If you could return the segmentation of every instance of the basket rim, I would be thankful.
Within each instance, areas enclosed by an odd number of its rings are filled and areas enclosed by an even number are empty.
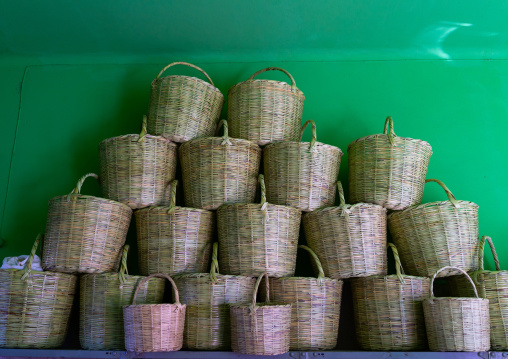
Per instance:
[[[274,304],[278,302],[267,302],[269,303],[263,302],[256,302],[257,309],[264,308],[278,308],[276,307],[283,308],[290,307],[293,305],[291,304]],[[248,309],[250,308],[252,304],[238,303],[233,303],[228,305],[232,308]]]
[[[375,275],[363,277],[349,278],[353,281],[369,280],[382,279],[395,279],[399,282],[398,276],[395,274],[391,274],[389,275]],[[401,274],[402,278],[411,280],[413,279],[418,280],[429,281],[430,284],[430,279],[429,277],[421,276],[416,276],[404,274]]]
[[[124,309],[132,307],[171,307],[182,308],[186,307],[186,304],[180,303],[181,304],[171,303],[161,303],[157,304],[135,304],[125,305],[121,307]]]
[[[262,205],[258,203],[225,203],[223,204],[217,208],[217,211],[221,209],[225,210],[232,207],[243,207],[241,206],[250,207],[254,207],[258,208],[259,206],[259,210],[262,211],[261,209]],[[267,202],[267,208],[270,207],[274,208],[273,207],[285,209],[291,211],[293,211],[295,215],[297,214],[301,214],[302,212],[301,210],[295,207],[290,206],[278,205],[271,203]]]
[[[30,270],[31,275],[32,274],[42,275],[59,276],[65,277],[68,276],[77,277],[77,274],[60,272],[52,271],[46,271]],[[11,272],[19,271],[25,273],[24,269],[7,268],[5,269],[0,269],[0,271],[4,271]]]
[[[166,212],[170,210],[170,206],[149,206],[136,210],[134,214],[138,213],[152,211],[162,211],[169,215],[170,214]],[[213,211],[209,210],[187,207],[175,206],[173,210],[175,211],[173,212],[180,211],[195,212],[202,213],[213,214]]]
[[[183,149],[188,147],[198,142],[208,141],[214,141],[220,142],[224,141],[223,137],[214,136],[212,137],[201,137],[190,140],[181,144],[180,151]],[[233,146],[238,145],[244,145],[245,147],[249,147],[254,148],[260,151],[262,150],[260,146],[254,141],[243,139],[228,137],[229,141],[231,142]],[[231,147],[226,145],[222,145],[225,147]]]
[[[380,209],[386,213],[388,211],[387,208],[377,204],[365,203],[361,203],[351,204],[347,204],[343,207],[338,206],[325,207],[319,208],[311,212],[304,213],[303,216],[307,217],[311,217],[313,215],[311,214],[317,215],[321,213],[329,212],[334,211],[340,211],[344,208],[348,209],[353,210],[357,208],[363,208]]]
[[[382,134],[375,134],[362,137],[355,140],[348,145],[347,150],[349,153],[350,147],[359,142],[365,141],[365,140],[382,136],[388,138],[388,134],[384,134],[380,133]],[[420,143],[422,145],[427,146],[430,150],[432,155],[432,147],[427,141],[419,139],[410,138],[408,137],[396,136],[396,138],[401,139],[405,141]]]
[[[408,213],[406,212],[412,211],[423,210],[430,207],[441,206],[447,206],[455,208],[448,199],[445,201],[437,201],[420,204],[411,206],[403,210],[399,211],[395,211],[389,214],[387,218],[395,218],[402,215]],[[472,207],[479,208],[479,205],[473,202],[469,201],[461,200],[456,201],[460,204],[464,204]],[[458,207],[459,209],[462,207]]]
[[[268,149],[268,148],[273,146],[282,147],[289,147],[297,145],[297,146],[301,147],[302,145],[306,147],[310,147],[310,142],[288,141],[280,141],[276,142],[273,142],[265,146],[264,149]],[[345,154],[344,153],[339,147],[323,143],[323,142],[316,141],[315,144],[315,148],[322,147],[326,149],[330,149],[334,151],[338,151],[341,157]]]
[[[167,75],[169,76],[164,76],[154,79],[151,86],[153,88],[155,83],[163,82],[165,80],[163,79],[168,79],[176,77],[180,77],[190,79],[197,80],[201,82],[220,94],[224,100],[224,96],[222,93],[218,88],[206,81],[194,76],[178,75]]]
[[[266,82],[275,84],[281,86],[288,87],[289,91],[292,92],[292,86],[286,82],[284,81],[273,80],[265,79],[254,79],[252,80],[246,80],[233,85],[228,90],[228,97],[230,96],[230,92],[234,89],[243,85],[250,82]],[[303,92],[297,87],[295,85],[296,93],[298,96],[302,97],[303,100],[305,100],[305,96]]]
[[[71,194],[71,197],[82,199],[89,200],[97,202],[108,203],[114,205],[120,206],[130,210],[132,214],[132,209],[127,205],[123,203],[108,199],[101,197],[79,194]],[[68,195],[60,195],[62,196],[57,196],[50,199],[50,201],[62,200],[66,202],[67,202],[67,199]]]
[[[122,135],[109,138],[102,140],[99,145],[104,144],[102,143],[128,139],[133,137],[137,137],[139,140],[139,134],[125,134],[127,135]],[[174,146],[177,147],[176,143],[162,136],[153,135],[149,134],[145,134],[145,139],[153,139],[162,140],[169,143]]]
[[[175,279],[186,279],[193,278],[197,279],[206,278],[210,279],[210,273],[181,273],[183,274],[178,274],[173,276],[172,278]],[[256,276],[252,276],[232,275],[216,273],[215,275],[217,279],[218,280],[222,278],[223,279],[229,279],[250,280],[254,280],[255,282]]]
[[[282,281],[285,280],[295,281],[300,280],[310,282],[319,282],[319,279],[316,277],[270,277],[270,280]],[[344,282],[344,280],[342,279],[335,279],[327,277],[322,278],[323,281],[338,283]]]
[[[84,273],[79,277],[81,278],[85,277],[98,276],[110,277],[114,277],[118,278],[118,272],[106,272],[102,273]],[[147,276],[125,274],[123,278],[130,279],[135,279],[146,278]],[[159,281],[164,281],[164,279],[160,278],[150,278],[152,279],[161,280]]]
[[[433,298],[428,297],[424,299],[424,302],[443,301],[489,301],[489,299],[485,298],[477,297],[479,298],[473,297],[431,297]]]

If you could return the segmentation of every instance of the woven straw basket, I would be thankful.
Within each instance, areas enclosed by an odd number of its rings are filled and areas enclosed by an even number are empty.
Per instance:
[[[231,346],[230,321],[229,304],[248,303],[253,291],[254,291],[255,277],[223,275],[218,274],[219,266],[217,259],[218,243],[215,242],[213,248],[212,263],[210,273],[200,273],[175,276],[174,280],[180,292],[181,303],[187,304],[183,346],[188,349],[195,350],[229,350]]]
[[[143,118],[142,132],[138,135],[128,135],[111,138],[102,141],[99,146],[101,175],[101,183],[104,197],[126,204],[133,209],[162,204],[168,183],[175,178],[177,159],[177,145],[162,137],[149,135],[146,131],[146,117]]]
[[[290,336],[290,350],[329,350],[335,348],[337,342],[343,281],[334,279],[326,278],[317,255],[308,247],[301,245],[299,247],[309,251],[318,268],[319,273],[317,278],[292,277],[278,278],[270,278],[270,284],[272,299],[277,302],[292,303],[292,312]]]
[[[473,282],[466,272],[457,267],[443,267],[434,274],[431,281],[430,292],[430,298],[424,299],[423,304],[424,314],[429,346],[432,351],[469,351],[473,352],[488,351],[490,347],[489,299],[479,298]],[[439,271],[450,271],[452,268],[454,272],[459,272],[465,275],[474,289],[476,298],[468,298],[434,297],[433,288],[434,279],[439,276]]]
[[[228,92],[228,120],[230,124],[232,137],[254,141],[260,146],[279,141],[298,141],[300,127],[305,96],[297,87],[293,77],[286,70],[276,67],[270,67],[261,70],[252,75],[248,80],[234,85]],[[281,71],[291,79],[291,85],[284,82],[269,80],[253,80],[257,75],[270,70]]]
[[[119,273],[89,274],[83,275],[80,279],[80,331],[79,335],[81,347],[88,350],[125,350],[125,340],[122,306],[132,303],[134,292],[139,283],[144,277],[128,275],[127,268],[127,254],[129,246],[125,244]],[[162,302],[164,291],[164,280],[159,278],[153,278],[143,285],[137,301],[143,304],[156,304]]]
[[[321,260],[325,275],[330,278],[341,279],[374,275],[385,275],[387,271],[386,246],[387,241],[386,226],[386,209],[379,205],[363,203],[352,205],[346,205],[341,183],[337,181],[340,203],[339,207],[328,207],[308,213],[303,216],[303,225],[308,246],[313,249]]]
[[[422,301],[427,297],[430,282],[429,278],[411,276],[402,274],[402,268],[398,254],[394,245],[389,242],[388,246],[393,250],[396,264],[396,275],[380,276],[374,276],[352,279],[352,289],[357,339],[361,346],[365,350],[394,351],[425,350],[427,346],[424,317],[422,305]]]
[[[270,303],[269,279],[267,273],[258,276],[252,296],[252,301],[250,305],[242,304],[234,304],[230,306],[231,322],[231,331],[232,351],[239,353],[253,355],[274,355],[283,354],[289,351],[290,345],[291,304],[274,304]],[[259,286],[263,277],[266,277],[265,281],[266,285],[266,302],[262,303],[257,303],[256,298]]]
[[[164,67],[153,81],[151,87],[148,121],[148,133],[156,135],[161,135],[175,142],[182,143],[198,137],[213,136],[224,102],[224,96],[214,85],[210,77],[200,67],[184,62],[175,62]],[[196,69],[202,73],[210,83],[194,77],[176,75],[161,77],[166,70],[174,65],[184,65]]]
[[[293,207],[273,205],[266,202],[264,179],[260,174],[259,179],[261,187],[261,204],[237,204],[221,206],[217,211],[218,237],[220,245],[220,257],[219,262],[223,272],[234,275],[256,276],[267,271],[268,276],[281,277],[294,275],[301,217],[301,211]]]
[[[173,280],[170,276],[160,273],[153,274],[141,280],[137,287],[132,301],[132,305],[127,305],[123,306],[125,337],[125,344],[126,350],[138,353],[147,352],[159,352],[176,351],[182,349],[186,305],[180,303],[178,290]],[[140,291],[150,279],[155,277],[167,279],[171,284],[173,288],[174,298],[174,304],[144,304],[136,305],[136,300]]]
[[[58,348],[63,344],[67,333],[68,324],[74,297],[77,276],[69,274],[43,271],[36,271],[31,269],[33,261],[41,236],[40,234],[34,244],[24,269],[20,270],[14,269],[0,269],[0,348],[24,348],[41,349]]]
[[[151,207],[135,211],[140,274],[145,275],[157,273],[164,273],[170,275],[185,273],[201,273],[206,271],[209,263],[212,240],[215,234],[215,215],[212,211],[175,206],[177,182],[175,179],[171,185],[171,199],[169,207]]]
[[[432,150],[431,146],[426,141],[396,136],[393,129],[393,121],[390,116],[386,119],[384,133],[361,138],[353,142],[348,146],[350,198],[351,203],[375,203],[391,210],[402,210],[413,205],[420,204],[422,199],[425,179]]]
[[[126,205],[115,201],[97,197],[81,195],[80,191],[84,181],[89,177],[99,178],[96,174],[90,173],[82,177],[78,182],[76,187],[69,195],[56,197],[50,200],[46,228],[46,232],[42,255],[42,267],[47,270],[69,273],[96,273],[109,272],[117,269],[120,259],[122,246],[124,245],[132,214],[132,210]]]
[[[310,143],[304,142],[281,142],[268,145],[264,150],[264,169],[266,178],[267,198],[270,203],[295,207],[305,212],[309,212],[322,207],[332,206],[334,204],[335,186],[343,153],[338,147],[325,144],[316,141],[316,126],[313,120],[308,120],[301,129],[300,140],[308,124],[312,124],[312,139]]]
[[[430,277],[439,269],[445,266],[458,267],[467,271],[472,271],[478,269],[478,207],[475,203],[464,201],[457,201],[443,182],[433,179],[429,179],[425,182],[436,182],[444,189],[450,201],[438,202],[433,202],[411,207],[403,211],[391,213],[388,217],[389,228],[395,244],[400,252],[402,262],[409,274]],[[452,269],[439,271],[439,276],[449,276],[460,274]]]
[[[261,148],[253,142],[245,140],[230,138],[228,134],[228,128],[226,120],[221,120],[218,126],[217,132],[224,123],[224,137],[211,137],[198,139],[182,144],[179,150],[182,169],[185,202],[187,206],[210,210],[214,210],[224,203],[252,203],[255,199],[256,183],[260,165],[261,155]]]

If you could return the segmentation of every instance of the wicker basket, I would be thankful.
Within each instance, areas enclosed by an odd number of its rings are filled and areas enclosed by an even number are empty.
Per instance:
[[[218,130],[224,123],[224,137],[212,137],[197,139],[183,144],[180,148],[180,157],[182,169],[185,202],[187,206],[210,210],[214,210],[224,203],[252,203],[255,199],[256,183],[260,165],[261,155],[261,148],[251,141],[230,138],[228,134],[228,128],[226,120],[221,120],[218,126]]]
[[[41,236],[39,235],[34,244],[26,265],[23,270],[11,269],[0,269],[0,348],[22,348],[41,349],[58,348],[63,344],[67,333],[68,323],[74,298],[77,276],[69,274],[43,271],[35,271],[31,269],[32,264]]]
[[[274,304],[270,303],[269,292],[269,276],[265,273],[258,277],[252,297],[252,301],[250,305],[242,304],[235,304],[230,306],[232,351],[239,353],[253,355],[276,355],[285,353],[289,351],[290,345],[291,304]],[[266,285],[266,303],[256,303],[256,298],[259,286],[263,277],[266,277],[265,281]]]
[[[321,260],[325,275],[330,278],[341,279],[374,275],[387,275],[386,246],[387,242],[386,209],[379,205],[363,203],[352,205],[345,204],[344,194],[341,183],[337,182],[340,201],[339,207],[328,207],[308,213],[303,216],[303,225],[308,246],[313,249]]]
[[[426,350],[427,346],[424,317],[422,305],[423,299],[427,297],[430,282],[429,278],[411,276],[402,274],[402,268],[398,254],[394,245],[389,242],[388,246],[392,248],[396,264],[396,275],[380,276],[374,276],[352,279],[352,289],[357,338],[363,350],[392,351]]]
[[[280,277],[293,276],[295,269],[301,214],[300,210],[292,207],[274,205],[266,202],[264,180],[260,174],[261,194],[261,204],[237,204],[221,206],[217,211],[218,237],[220,245],[220,256],[219,263],[224,273],[234,275],[256,276],[267,271],[269,276]]]
[[[402,210],[411,206],[421,203],[426,175],[429,161],[432,154],[432,148],[426,141],[396,136],[393,129],[393,121],[390,116],[386,119],[384,133],[361,138],[348,145],[350,202],[355,203],[372,203],[381,205],[390,210]]]
[[[102,141],[99,146],[101,175],[101,183],[104,197],[126,204],[133,209],[162,204],[167,186],[175,177],[177,162],[177,145],[162,137],[149,135],[146,131],[146,117],[144,117],[142,132],[138,135],[128,135],[111,138]]]
[[[228,92],[228,120],[230,124],[232,137],[254,141],[260,146],[279,141],[298,141],[300,127],[305,96],[297,87],[293,77],[286,70],[276,67],[270,67],[261,70],[252,75],[248,80],[234,85]],[[268,80],[253,80],[258,75],[269,70],[278,70],[290,77],[291,85],[283,82]]]
[[[80,331],[79,335],[81,347],[88,350],[125,350],[125,339],[122,306],[132,303],[134,292],[139,283],[144,277],[128,275],[127,268],[127,254],[129,246],[125,244],[119,273],[87,274],[80,277]],[[138,296],[138,301],[142,304],[155,304],[162,303],[164,291],[164,279],[154,278],[144,284]]]
[[[164,67],[153,81],[151,87],[148,122],[148,133],[156,135],[161,135],[175,142],[181,143],[199,137],[213,136],[224,102],[224,96],[213,84],[212,80],[200,67],[184,62],[175,62]],[[161,77],[166,70],[174,65],[185,65],[198,70],[204,75],[210,83],[194,77],[182,76],[178,75]]]
[[[478,269],[478,207],[475,203],[464,201],[457,201],[453,195],[441,181],[429,178],[426,182],[436,182],[444,189],[450,201],[438,202],[433,202],[411,207],[403,211],[391,213],[388,217],[389,229],[395,244],[399,249],[402,262],[409,274],[430,277],[439,269],[445,266],[458,267],[466,271],[472,271]],[[438,272],[440,276],[451,276],[460,273],[451,269]]]
[[[69,195],[56,197],[50,200],[46,228],[46,234],[42,254],[42,267],[47,270],[69,273],[100,273],[113,271],[117,269],[119,264],[122,246],[124,245],[132,214],[132,210],[127,205],[114,201],[97,197],[81,195],[80,190],[86,178],[91,177],[98,179],[97,174],[89,173],[82,177],[75,188]]]
[[[210,251],[215,232],[215,215],[212,211],[175,206],[177,182],[175,179],[171,185],[171,202],[169,207],[151,207],[135,211],[140,274],[145,275],[157,273],[164,273],[170,275],[186,273],[201,273],[207,270],[210,258]]]
[[[474,283],[465,271],[457,267],[443,267],[434,274],[431,281],[430,292],[430,298],[423,300],[423,306],[429,346],[431,351],[469,351],[473,352],[488,351],[490,347],[489,299],[479,298],[475,287],[474,289],[476,298],[468,298],[434,297],[433,288],[433,284],[440,271],[450,271],[459,272],[465,275],[474,288]]]
[[[309,122],[312,126],[312,139],[311,143],[303,142],[284,142],[269,144],[264,150],[264,169],[266,178],[267,198],[270,203],[295,207],[305,212],[309,212],[322,207],[332,206],[334,204],[335,186],[343,153],[338,147],[324,144],[316,141],[316,126],[313,120],[308,120],[301,129],[300,140]]]
[[[255,277],[223,275],[218,274],[219,266],[217,259],[218,243],[216,242],[213,247],[212,264],[210,273],[203,273],[180,275],[173,278],[180,292],[181,302],[187,305],[183,347],[192,350],[230,350],[231,346],[230,321],[229,304],[248,303],[253,291],[254,291]]]
[[[317,255],[308,247],[301,245],[299,247],[309,251],[318,269],[319,273],[317,278],[292,277],[280,278],[270,278],[270,284],[272,299],[277,302],[292,303],[292,312],[290,336],[290,350],[327,350],[334,349],[337,343],[339,323],[343,281],[334,279],[326,278]]]
[[[123,306],[124,325],[125,333],[125,346],[127,351],[133,351],[137,353],[150,352],[161,352],[176,351],[182,349],[186,305],[180,303],[178,290],[173,280],[170,276],[160,273],[153,274],[141,280],[137,287],[132,301],[132,305],[127,305]],[[144,287],[147,281],[154,277],[165,278],[172,284],[174,296],[174,304],[135,304],[140,290]]]

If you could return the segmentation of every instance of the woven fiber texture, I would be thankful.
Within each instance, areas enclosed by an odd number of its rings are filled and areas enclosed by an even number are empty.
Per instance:
[[[149,135],[146,132],[146,117],[144,117],[141,135],[126,135],[103,140],[99,146],[101,183],[104,197],[123,203],[134,209],[162,204],[167,186],[175,177],[177,162],[177,145],[162,137]]]
[[[335,186],[343,153],[339,148],[321,143],[316,141],[316,126],[313,120],[308,120],[301,129],[300,140],[309,122],[312,126],[313,137],[311,142],[281,142],[268,145],[264,150],[264,170],[266,179],[267,199],[270,203],[295,207],[305,212],[309,212],[322,207],[332,206],[334,204]]]
[[[478,269],[478,207],[475,203],[464,201],[457,201],[451,192],[440,180],[429,179],[425,182],[437,182],[445,191],[449,200],[442,202],[433,202],[411,207],[403,211],[391,213],[388,217],[389,229],[395,244],[400,252],[402,263],[409,274],[430,277],[439,269],[445,266],[458,267],[467,271],[472,271]],[[452,269],[440,271],[439,275],[445,277],[460,274]]]
[[[301,217],[301,211],[293,207],[273,205],[266,202],[264,179],[263,175],[260,175],[261,193],[261,204],[237,204],[221,206],[217,212],[218,235],[220,253],[219,262],[223,273],[234,275],[244,275],[248,276],[257,275],[267,272],[269,276],[281,277],[294,275]]]
[[[293,77],[286,70],[276,67],[270,67],[261,70],[252,75],[248,80],[234,85],[228,92],[228,118],[231,128],[231,135],[236,138],[251,140],[261,146],[280,141],[298,141],[300,127],[305,96],[297,87]],[[270,70],[281,71],[291,79],[291,85],[284,82],[269,80],[253,80],[257,75]]]
[[[217,259],[218,243],[216,242],[213,247],[212,264],[210,273],[200,273],[175,276],[174,281],[179,289],[181,302],[187,304],[183,347],[192,350],[230,350],[231,344],[229,304],[248,303],[252,294],[256,280],[254,277],[224,275],[218,274],[219,266]]]
[[[125,305],[123,308],[126,350],[138,353],[147,352],[159,352],[176,351],[182,349],[186,305],[180,303],[178,290],[173,280],[170,276],[160,273],[158,274],[153,274],[141,280],[137,287],[132,301],[132,305]],[[144,304],[136,305],[136,300],[140,291],[148,280],[155,277],[167,279],[172,285],[174,296],[174,304]]]
[[[234,304],[230,306],[231,320],[231,337],[232,351],[239,353],[253,355],[272,355],[283,354],[289,351],[290,345],[291,304],[276,305],[270,303],[269,279],[266,273],[259,276],[256,282],[254,291],[252,295],[252,301],[250,305]],[[262,277],[265,277],[266,289],[266,303],[256,303],[256,297]]]
[[[127,268],[127,252],[129,246],[125,244],[119,273],[89,274],[80,277],[80,343],[82,348],[88,350],[125,350],[123,312],[123,306],[131,304],[135,290],[139,283],[144,277],[128,275]],[[137,302],[141,304],[155,304],[162,303],[164,291],[164,280],[160,278],[152,278],[143,285],[138,295]]]
[[[81,186],[87,177],[99,178],[96,174],[89,173],[80,179],[76,187],[69,195],[56,197],[49,201],[49,205],[45,237],[42,254],[42,267],[47,270],[69,273],[102,273],[117,270],[120,259],[122,246],[124,245],[132,214],[132,210],[126,205],[118,202],[97,197],[80,195]]]
[[[63,344],[67,333],[68,323],[73,302],[77,277],[74,275],[61,273],[41,271],[32,271],[31,268],[36,250],[41,237],[40,235],[36,240],[24,269],[0,269],[0,348],[20,348],[43,349],[58,348]]]
[[[215,234],[215,213],[209,211],[175,206],[177,182],[175,179],[171,185],[171,202],[169,207],[151,207],[135,211],[140,274],[145,275],[157,273],[164,273],[170,275],[186,273],[201,273],[206,271],[209,264],[212,241]]]
[[[393,249],[396,265],[396,275],[380,276],[374,276],[351,279],[357,340],[364,350],[393,351],[425,350],[427,346],[424,317],[422,302],[427,297],[430,284],[429,278],[410,276],[402,274],[402,268],[396,248],[390,242],[388,246]]]
[[[175,142],[181,143],[200,137],[213,136],[224,102],[224,96],[213,84],[212,80],[200,67],[184,62],[175,62],[164,67],[152,82],[148,114],[148,133],[156,135],[161,135]],[[194,77],[176,75],[161,77],[166,70],[174,65],[184,65],[196,69],[202,73],[210,83]]]
[[[420,204],[422,199],[425,179],[432,150],[431,146],[426,141],[396,136],[393,129],[393,121],[390,116],[386,118],[384,134],[373,135],[361,138],[353,142],[348,147],[350,203],[372,203],[381,205],[389,210],[402,210],[416,204]]]
[[[434,297],[433,288],[433,284],[440,271],[450,271],[451,267],[443,267],[434,274],[431,281],[430,292],[430,297],[424,300],[423,304],[428,341],[430,350],[435,351],[469,351],[474,352],[489,351],[490,347],[490,336],[489,303],[488,299],[479,298],[475,288],[475,298],[468,298]],[[474,283],[465,271],[457,267],[452,271],[463,273],[469,280],[470,284],[474,287]]]
[[[325,275],[330,278],[341,279],[374,275],[387,275],[386,245],[387,241],[386,209],[378,205],[363,203],[352,205],[346,204],[341,183],[337,182],[340,201],[339,207],[328,207],[304,214],[302,219],[306,239],[309,246],[317,254],[321,261]]]
[[[319,270],[318,278],[291,277],[279,278],[270,278],[270,284],[272,299],[277,302],[292,304],[291,326],[290,333],[290,350],[327,350],[334,349],[337,344],[343,281],[327,278],[326,279],[319,260],[314,252],[308,247],[302,245],[298,247],[309,251]]]
[[[226,120],[221,120],[219,124],[218,129],[224,124],[224,136],[203,138],[187,142],[181,145],[179,151],[182,170],[185,204],[192,207],[210,210],[214,210],[225,203],[251,203],[255,201],[256,184],[261,158],[261,148],[251,141],[229,138]]]

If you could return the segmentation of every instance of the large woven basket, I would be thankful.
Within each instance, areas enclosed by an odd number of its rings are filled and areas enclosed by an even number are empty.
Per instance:
[[[101,183],[104,197],[123,203],[134,209],[157,205],[161,205],[165,197],[167,186],[175,177],[177,162],[177,145],[163,137],[149,135],[146,131],[146,117],[143,118],[142,132],[138,135],[133,134],[106,139],[100,143],[99,148],[101,174]]]
[[[270,303],[269,277],[266,273],[259,276],[256,282],[252,297],[252,301],[250,305],[242,304],[234,304],[230,306],[231,322],[231,335],[232,351],[239,353],[253,355],[274,355],[283,354],[289,351],[290,345],[291,304],[278,304]],[[266,302],[262,303],[257,303],[256,298],[259,286],[263,277],[265,277],[266,289]]]
[[[82,177],[75,188],[69,195],[56,197],[49,201],[49,205],[45,237],[42,254],[42,267],[47,270],[69,273],[98,273],[114,271],[118,268],[122,247],[125,241],[132,214],[132,210],[126,205],[115,201],[97,197],[80,195],[81,188],[86,178],[91,177],[98,179],[97,174],[89,173]]]
[[[135,211],[140,274],[145,275],[157,273],[164,273],[170,275],[186,273],[201,273],[206,271],[209,265],[211,245],[215,234],[215,214],[210,211],[176,206],[176,195],[177,181],[173,180],[171,186],[171,199],[169,207],[150,207]]]
[[[230,321],[229,304],[248,303],[256,281],[255,277],[224,275],[218,274],[219,266],[217,259],[218,243],[215,242],[213,248],[212,263],[210,273],[198,273],[175,276],[174,281],[179,289],[181,302],[187,305],[183,347],[188,349],[195,350],[229,350],[231,346]]]
[[[158,273],[150,275],[139,282],[133,297],[132,304],[123,306],[124,325],[125,335],[125,344],[126,350],[138,353],[149,352],[159,352],[176,351],[182,349],[186,305],[180,303],[178,290],[172,278],[165,274]],[[174,296],[174,304],[135,304],[140,291],[150,279],[155,277],[167,279],[172,285]]]
[[[351,143],[348,147],[350,203],[373,203],[381,205],[388,209],[395,210],[402,210],[413,205],[420,204],[422,199],[425,179],[432,150],[431,146],[426,141],[396,136],[393,129],[393,121],[390,116],[386,119],[384,133],[361,138]]]
[[[300,127],[305,96],[297,87],[293,77],[286,70],[276,67],[270,67],[261,70],[252,75],[248,80],[234,85],[228,92],[228,118],[231,128],[231,135],[236,138],[251,140],[261,146],[278,141],[298,141]],[[257,75],[270,70],[281,71],[291,79],[291,85],[284,82],[269,80],[253,80]]]
[[[122,306],[131,304],[135,290],[139,283],[144,277],[128,275],[127,268],[127,254],[129,246],[125,244],[119,273],[87,274],[80,277],[80,331],[79,335],[81,347],[88,350],[125,350],[125,338]],[[164,291],[164,280],[159,278],[152,278],[143,285],[139,293],[137,302],[141,304],[155,304],[162,303]]]
[[[317,255],[308,247],[301,245],[299,247],[309,251],[318,269],[319,273],[317,278],[294,277],[276,278],[270,278],[270,284],[272,299],[277,302],[292,303],[292,311],[290,337],[290,350],[329,350],[335,348],[337,342],[343,281],[334,279],[326,278]]]
[[[442,202],[433,202],[411,207],[405,210],[393,213],[388,216],[389,229],[395,244],[399,250],[402,262],[409,274],[430,277],[439,269],[445,266],[458,267],[466,271],[472,271],[478,269],[478,204],[466,201],[457,201],[443,182],[433,179],[429,179],[425,182],[437,182],[445,191],[449,200]],[[460,274],[452,269],[439,271],[439,276],[448,276]]]
[[[474,283],[465,271],[457,267],[443,267],[437,271],[432,277],[430,289],[430,297],[423,301],[423,305],[425,316],[425,321],[429,346],[432,351],[469,351],[474,352],[489,351],[490,345],[489,299],[478,298],[476,287],[474,290],[476,298],[470,298],[434,297],[433,288],[434,279],[439,276],[439,271],[450,271],[459,272],[466,276],[473,287]]]
[[[241,139],[230,138],[228,134],[228,128],[226,120],[221,120],[218,126],[217,132],[224,123],[224,136],[203,138],[187,142],[181,145],[179,151],[182,169],[185,204],[190,207],[214,210],[224,203],[252,203],[255,199],[256,183],[260,165],[261,155],[261,148],[253,142]]]
[[[31,269],[33,261],[41,236],[39,236],[33,246],[25,268],[20,270],[14,269],[0,269],[0,348],[22,348],[41,349],[58,348],[63,344],[67,333],[68,324],[74,297],[77,277],[75,275],[44,271],[36,271]]]
[[[380,276],[374,276],[352,279],[352,290],[357,339],[363,350],[394,351],[426,350],[427,346],[424,317],[422,305],[422,301],[427,297],[430,282],[429,278],[404,275],[399,257],[395,246],[389,242],[388,246],[392,248],[396,264],[396,275]]]
[[[156,135],[161,135],[175,142],[185,142],[198,137],[213,136],[224,102],[224,96],[214,85],[210,77],[200,67],[184,62],[175,62],[164,67],[153,81],[151,87],[148,121],[148,133]],[[194,77],[176,75],[161,77],[166,70],[174,65],[185,65],[198,70],[205,76],[210,83]]]
[[[292,207],[269,204],[266,200],[263,175],[260,175],[261,197],[261,204],[237,204],[221,206],[217,211],[218,237],[220,245],[220,254],[219,263],[224,273],[234,275],[256,276],[265,272],[270,276],[278,277],[293,276],[295,271],[297,249],[301,217],[301,211]]]
[[[312,139],[310,143],[304,142],[281,142],[268,145],[264,150],[263,157],[267,191],[267,199],[271,203],[296,207],[305,212],[312,211],[319,208],[334,205],[335,187],[343,152],[337,147],[317,142],[316,137],[316,126],[313,120],[308,120],[301,129],[300,140],[308,124],[312,124]]]
[[[374,275],[385,275],[387,271],[386,246],[387,240],[386,209],[379,205],[363,203],[352,205],[346,204],[341,183],[337,182],[340,201],[339,207],[328,207],[304,214],[303,219],[303,225],[307,242],[310,248],[316,252],[322,263],[325,275],[330,278],[341,279]]]

